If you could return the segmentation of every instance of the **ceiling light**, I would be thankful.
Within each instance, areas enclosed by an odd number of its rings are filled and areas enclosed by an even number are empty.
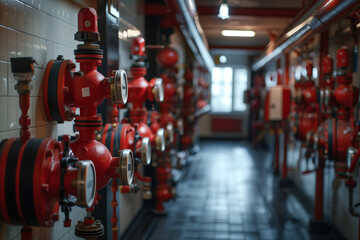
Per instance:
[[[226,56],[222,55],[219,57],[219,62],[223,64],[227,62],[227,60]]]
[[[255,36],[255,32],[250,30],[222,30],[221,33],[223,36],[230,37],[253,37]]]
[[[227,2],[227,0],[223,0],[221,5],[219,9],[219,12],[218,17],[222,19],[223,20],[228,19],[229,17],[229,10]]]

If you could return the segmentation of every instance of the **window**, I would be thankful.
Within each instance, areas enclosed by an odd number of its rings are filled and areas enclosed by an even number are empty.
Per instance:
[[[225,113],[245,111],[247,106],[243,101],[243,96],[244,92],[247,88],[248,84],[248,70],[245,68],[238,68],[234,69],[230,67],[217,67],[212,70],[211,99],[211,106],[212,112],[221,112]]]

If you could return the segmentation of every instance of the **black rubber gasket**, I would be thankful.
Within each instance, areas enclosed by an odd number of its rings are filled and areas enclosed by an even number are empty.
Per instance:
[[[39,148],[43,140],[44,139],[30,139],[25,147],[24,152],[22,159],[20,171],[20,181],[19,185],[20,193],[20,204],[22,211],[23,217],[26,225],[34,226],[38,226],[40,225],[36,216],[34,200],[33,178],[35,169],[35,164]],[[41,204],[40,202],[35,204]],[[39,188],[42,186],[38,186]]]
[[[49,110],[51,115],[53,119],[59,123],[63,123],[63,121],[60,114],[58,106],[58,98],[57,89],[59,73],[61,65],[63,61],[64,60],[55,60],[51,68],[48,79],[48,100]]]
[[[22,225],[22,221],[19,214],[16,202],[16,170],[18,163],[18,159],[21,147],[22,147],[22,143],[20,137],[14,141],[14,142],[10,148],[7,159],[6,167],[5,180],[5,197],[6,207],[8,214],[10,220],[12,224],[17,225]]]
[[[102,49],[75,49],[74,52],[75,55],[103,55],[103,53]]]

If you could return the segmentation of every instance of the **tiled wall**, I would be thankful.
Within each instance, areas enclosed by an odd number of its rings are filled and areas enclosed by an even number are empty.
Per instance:
[[[74,34],[77,29],[77,14],[80,6],[71,1],[63,0],[26,0],[22,1],[10,0],[0,0],[0,119],[0,140],[6,138],[19,136],[19,127],[18,120],[20,116],[19,102],[17,93],[14,88],[16,82],[12,76],[9,61],[11,57],[22,56],[33,56],[38,63],[35,67],[35,77],[32,82],[33,88],[31,95],[29,113],[31,120],[30,130],[33,137],[49,137],[56,138],[59,134],[72,134],[72,122],[59,125],[47,121],[44,114],[43,107],[42,89],[41,85],[43,72],[48,60],[55,58],[60,54],[66,58],[74,61],[73,51],[76,45],[74,38]],[[76,239],[73,228],[64,228],[62,225],[64,215],[61,213],[61,219],[56,223],[54,228],[49,229],[43,228],[34,228],[34,239]],[[5,226],[5,231],[1,231],[2,227],[0,229],[0,239],[20,239],[20,227]],[[73,226],[85,215],[85,210],[78,208],[74,208],[71,214]]]

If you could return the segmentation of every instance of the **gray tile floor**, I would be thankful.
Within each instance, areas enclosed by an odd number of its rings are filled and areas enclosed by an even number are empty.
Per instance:
[[[177,187],[178,196],[176,200],[166,204],[167,216],[159,217],[155,228],[148,239],[159,240],[222,239],[246,240],[255,239],[267,240],[280,239],[289,240],[304,239],[339,239],[328,236],[310,236],[308,230],[309,214],[290,189],[279,189],[278,184],[278,179],[271,174],[271,155],[266,151],[253,150],[247,143],[234,141],[207,141],[201,143],[201,151],[190,163],[183,178]]]

